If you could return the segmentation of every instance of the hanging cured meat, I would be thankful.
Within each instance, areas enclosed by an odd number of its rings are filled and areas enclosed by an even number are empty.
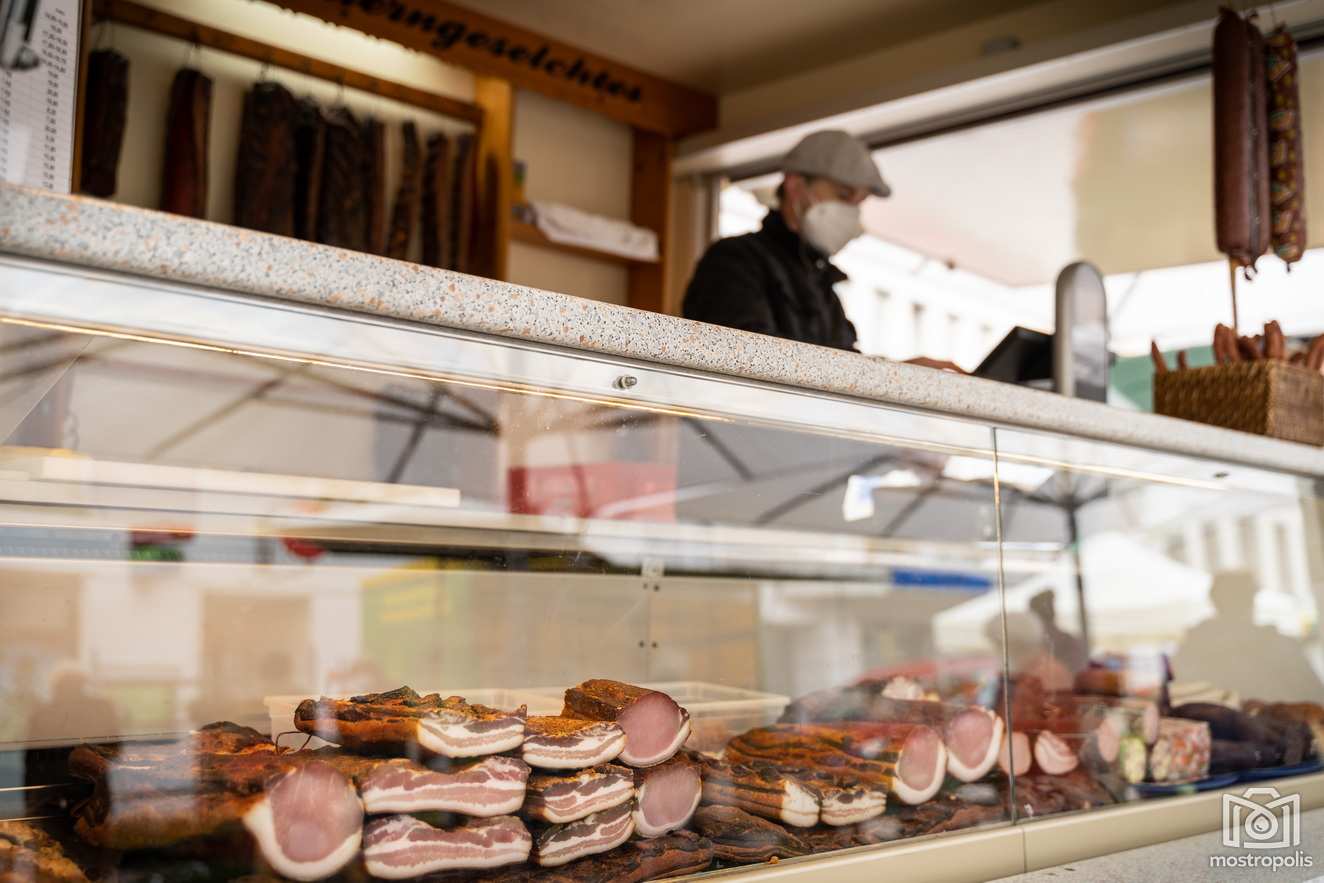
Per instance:
[[[580,769],[608,762],[616,758],[624,750],[626,738],[624,731],[614,722],[589,720],[557,716],[534,716],[527,719],[522,755],[527,764],[546,769]]]
[[[619,757],[622,762],[634,767],[646,767],[662,763],[674,755],[684,743],[690,732],[689,713],[664,693],[614,681],[597,679],[587,681],[566,691],[562,716],[614,722],[625,732],[626,744]]]
[[[447,268],[451,266],[453,255],[451,249],[449,197],[450,173],[451,168],[450,143],[446,135],[438,133],[428,137],[422,177],[421,222],[422,244],[422,263],[431,266]]]
[[[460,697],[441,698],[437,693],[421,696],[407,686],[385,693],[371,694],[340,700],[325,698],[304,700],[295,710],[295,726],[300,730],[356,752],[371,754],[417,756],[437,755],[454,758],[475,757],[517,749],[523,742],[526,714],[525,707],[507,712],[467,703]]]
[[[632,800],[635,792],[633,771],[625,767],[613,764],[604,765],[568,773],[536,773],[530,777],[523,812],[526,818],[552,824],[564,824]]]
[[[324,153],[325,129],[321,111],[318,105],[310,99],[303,99],[298,102],[294,132],[295,140],[296,171],[294,182],[294,235],[301,239],[315,241],[317,236],[317,222]]]
[[[774,858],[783,859],[807,854],[810,847],[784,827],[734,807],[710,805],[701,807],[695,812],[691,824],[692,829],[713,843],[714,855],[718,860],[741,864],[766,862]]]
[[[1271,242],[1275,254],[1289,266],[1303,257],[1307,239],[1305,208],[1305,175],[1300,96],[1299,92],[1297,46],[1285,26],[1279,26],[1268,37],[1266,63],[1268,91],[1268,143],[1270,170]]]
[[[409,879],[443,871],[493,868],[526,861],[532,846],[532,838],[520,819],[508,816],[476,820],[451,828],[437,828],[409,815],[395,815],[373,820],[363,832],[363,865],[372,877],[383,879]]]
[[[363,198],[362,173],[364,162],[364,147],[361,127],[347,108],[337,107],[326,116],[322,176],[318,209],[317,241],[326,244],[361,251],[365,249],[366,207]]]
[[[379,121],[369,118],[363,124],[364,163],[362,176],[365,210],[365,246],[367,251],[373,254],[383,254],[385,250],[386,222],[385,166],[386,162],[385,128]]]
[[[536,863],[542,867],[556,867],[586,856],[599,854],[614,849],[629,839],[634,830],[632,806],[627,803],[566,824],[544,828],[537,834],[534,850]]]
[[[128,59],[114,50],[91,51],[88,60],[82,127],[83,138],[80,171],[80,189],[84,193],[100,197],[111,197],[117,189],[117,170],[125,129],[128,101]]]
[[[259,81],[245,96],[234,180],[234,223],[242,227],[291,237],[295,231],[297,165],[295,129],[299,113],[296,98],[278,82]]]
[[[197,70],[184,68],[177,73],[172,84],[166,127],[166,141],[161,206],[162,210],[193,217],[204,217],[206,213],[208,185],[208,146],[212,88],[212,81]]]
[[[471,272],[472,231],[475,223],[474,212],[476,197],[476,154],[474,138],[471,134],[462,134],[455,139],[455,154],[451,193],[448,207],[449,221],[451,268],[461,272]]]
[[[1215,207],[1218,248],[1236,265],[1252,270],[1257,260],[1270,246],[1270,217],[1268,128],[1264,41],[1258,29],[1235,12],[1224,7],[1214,33],[1213,54]]]
[[[401,177],[393,205],[385,254],[389,257],[402,260],[406,258],[418,215],[422,186],[422,161],[416,127],[412,121],[406,121],[402,127],[403,150],[402,155]]]
[[[681,753],[662,764],[635,771],[636,801],[634,812],[635,831],[638,836],[646,838],[657,837],[685,826],[699,804],[702,790],[700,766]]]

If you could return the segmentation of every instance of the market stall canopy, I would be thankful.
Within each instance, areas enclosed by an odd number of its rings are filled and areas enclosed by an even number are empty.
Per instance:
[[[882,149],[875,154],[895,193],[890,199],[865,202],[864,221],[869,233],[1007,286],[1048,285],[1062,267],[1080,258],[1092,261],[1107,275],[1219,260],[1213,220],[1212,115],[1209,76]],[[1324,107],[1324,54],[1302,59],[1302,101],[1305,108]],[[1324,114],[1306,112],[1303,119],[1305,143],[1324,144]],[[1306,181],[1324,182],[1324,151],[1307,151]],[[1324,186],[1308,187],[1307,217],[1324,217]],[[1314,225],[1309,246],[1324,245],[1324,226]]]

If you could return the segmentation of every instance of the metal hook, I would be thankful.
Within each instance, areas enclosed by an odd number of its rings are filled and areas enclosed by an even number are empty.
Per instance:
[[[260,83],[268,81],[270,74],[270,70],[272,65],[271,54],[268,53],[260,68],[257,80]]]

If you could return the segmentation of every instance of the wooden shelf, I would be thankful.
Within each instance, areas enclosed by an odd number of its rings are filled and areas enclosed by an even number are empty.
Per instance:
[[[512,218],[509,228],[511,241],[537,246],[591,259],[618,264],[624,266],[649,266],[657,261],[643,261],[600,250],[568,244],[558,243],[551,240],[534,224]]]

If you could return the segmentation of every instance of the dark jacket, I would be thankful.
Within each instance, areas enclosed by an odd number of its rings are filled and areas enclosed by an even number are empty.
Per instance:
[[[820,252],[787,227],[780,212],[770,211],[759,231],[717,241],[704,253],[689,284],[682,308],[685,318],[841,349],[854,349],[857,338],[855,328],[847,318],[832,285],[848,278]]]

